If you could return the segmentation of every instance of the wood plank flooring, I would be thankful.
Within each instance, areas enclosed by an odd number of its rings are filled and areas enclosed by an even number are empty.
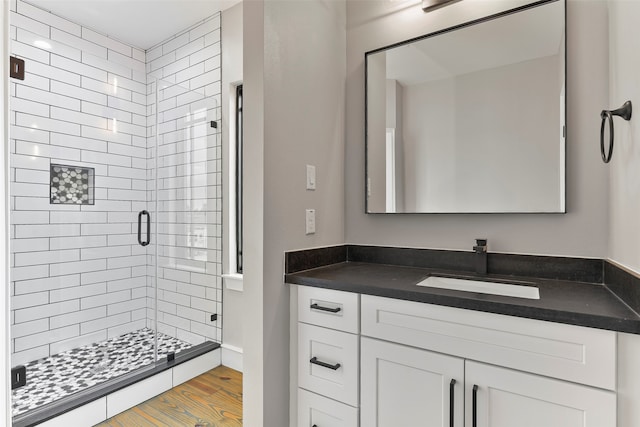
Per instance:
[[[228,367],[220,366],[180,385],[135,407],[113,417],[94,427],[159,427],[163,426],[174,427],[242,427],[242,374]]]

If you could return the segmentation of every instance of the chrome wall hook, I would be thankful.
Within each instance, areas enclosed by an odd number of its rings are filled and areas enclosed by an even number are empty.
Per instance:
[[[632,105],[631,101],[626,101],[623,106],[615,110],[602,110],[601,115],[602,122],[601,123],[600,145],[602,158],[605,163],[609,163],[612,157],[614,142],[614,131],[613,116],[618,116],[623,118],[624,120],[629,121],[632,116]],[[609,144],[608,153],[605,153],[604,134],[606,120],[609,120]]]

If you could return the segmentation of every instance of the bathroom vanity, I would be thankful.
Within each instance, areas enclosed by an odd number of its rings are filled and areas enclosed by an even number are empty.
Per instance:
[[[619,378],[626,376],[618,352],[618,333],[640,334],[640,317],[604,284],[604,272],[613,270],[601,260],[590,260],[489,254],[489,275],[475,275],[472,267],[473,253],[349,246],[288,253],[285,282],[302,286],[292,286],[292,358],[297,361],[297,390],[291,404],[297,408],[297,427],[372,426],[506,427],[510,426],[589,427],[617,427],[618,400],[629,397],[621,394]],[[417,285],[427,278],[443,276],[492,284],[536,287],[539,299]],[[459,261],[458,271],[449,265]],[[510,264],[511,274],[503,274]]]

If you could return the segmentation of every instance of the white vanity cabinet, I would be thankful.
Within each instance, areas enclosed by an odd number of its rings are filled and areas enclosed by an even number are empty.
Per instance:
[[[363,295],[361,299],[361,361],[361,413],[362,425],[374,427],[464,426],[469,427],[616,427],[616,336],[615,332],[406,301]],[[401,396],[420,395],[420,399],[405,399]],[[390,371],[406,379],[389,378]],[[428,423],[422,423],[428,412],[432,417]],[[451,378],[457,382],[450,390]],[[392,406],[388,396],[395,396]]]
[[[361,342],[361,425],[380,427],[459,427],[466,426],[489,427],[615,427],[616,398],[614,393],[590,387],[475,362],[388,342],[362,337]]]
[[[409,301],[299,286],[298,298],[298,427],[495,427],[616,427],[616,332]],[[333,367],[340,362],[340,372],[328,372],[310,365],[315,349]],[[313,303],[337,312],[312,309]],[[345,320],[354,310],[358,315]],[[357,367],[353,372],[354,355]]]
[[[307,287],[299,287],[298,293],[297,358],[298,391],[297,426],[314,427],[358,427],[359,379],[359,294]]]

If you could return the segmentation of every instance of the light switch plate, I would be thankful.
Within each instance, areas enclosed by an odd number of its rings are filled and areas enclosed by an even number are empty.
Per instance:
[[[316,230],[314,229],[316,228],[315,221],[315,209],[306,209],[306,221],[305,219],[306,227],[306,233],[307,235],[312,234],[314,234]]]
[[[315,166],[311,165],[306,165],[306,189],[309,190],[315,190],[316,188],[316,170]]]

